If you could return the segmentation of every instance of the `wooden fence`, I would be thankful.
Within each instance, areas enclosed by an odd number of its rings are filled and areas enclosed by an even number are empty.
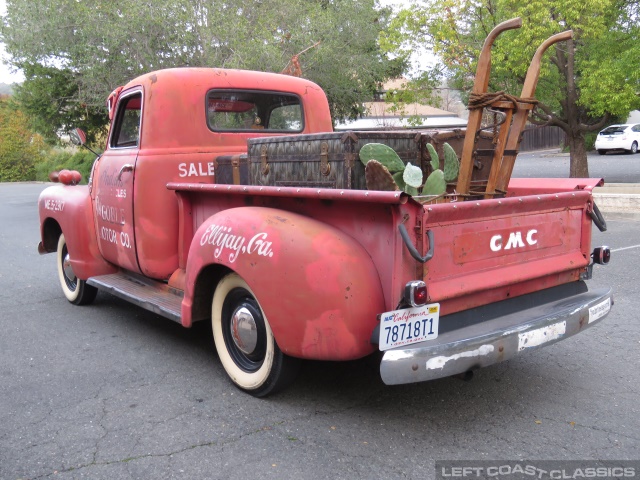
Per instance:
[[[528,126],[524,131],[520,147],[520,151],[528,151],[541,150],[555,148],[561,148],[565,142],[565,134],[562,129],[556,126],[541,126],[543,127]]]

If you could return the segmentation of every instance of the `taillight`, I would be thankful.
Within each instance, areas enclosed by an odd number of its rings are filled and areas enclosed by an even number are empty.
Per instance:
[[[404,298],[406,302],[415,307],[425,305],[427,302],[427,287],[424,281],[412,281],[407,283],[405,287]]]
[[[603,246],[601,247],[596,247],[593,252],[591,256],[594,263],[604,265],[609,263],[610,259],[610,254],[611,254],[609,246]]]

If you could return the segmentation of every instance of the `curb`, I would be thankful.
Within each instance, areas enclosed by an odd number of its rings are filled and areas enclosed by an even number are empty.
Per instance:
[[[640,213],[640,195],[626,194],[594,193],[594,197],[598,206],[601,211],[606,212],[633,213]]]
[[[604,212],[640,213],[640,184],[609,184],[603,187],[596,187],[593,191],[593,195],[600,210]]]

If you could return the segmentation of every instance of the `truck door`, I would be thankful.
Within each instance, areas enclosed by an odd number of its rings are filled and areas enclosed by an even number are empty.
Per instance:
[[[134,231],[133,198],[136,163],[140,146],[140,135],[143,92],[140,87],[124,91],[119,97],[110,134],[108,147],[95,168],[93,186],[94,213],[100,252],[105,259],[127,270],[139,272],[139,267],[136,252]]]

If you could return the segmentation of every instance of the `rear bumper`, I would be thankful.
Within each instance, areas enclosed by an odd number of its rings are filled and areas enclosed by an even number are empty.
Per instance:
[[[597,323],[607,315],[613,303],[612,289],[607,288],[590,291],[573,291],[566,297],[566,289],[528,295],[478,309],[477,315],[487,319],[476,323],[469,323],[470,315],[465,312],[467,319],[454,314],[440,318],[441,332],[448,322],[461,325],[461,327],[441,333],[435,340],[385,351],[379,370],[385,384],[400,384],[426,381],[458,374],[497,363],[533,349],[549,345],[572,336]]]
[[[631,149],[632,141],[628,140],[616,139],[615,138],[612,140],[602,139],[597,139],[594,146],[596,150],[627,150]]]

